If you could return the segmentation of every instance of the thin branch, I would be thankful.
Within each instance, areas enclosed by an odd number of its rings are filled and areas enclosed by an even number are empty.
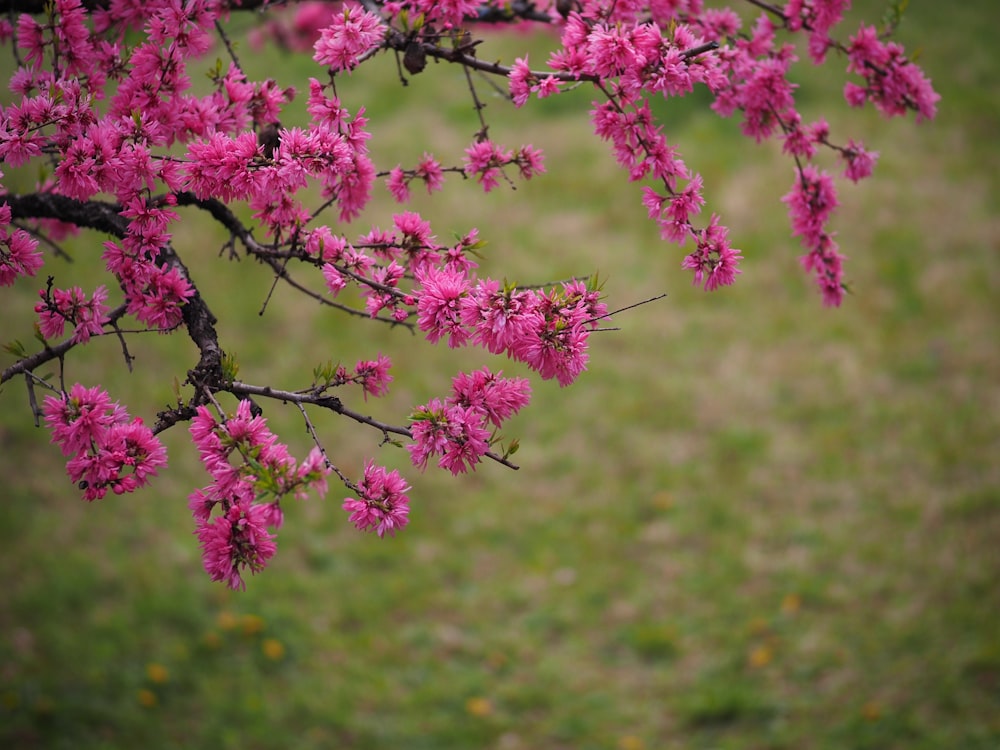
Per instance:
[[[720,47],[719,43],[715,41],[711,41],[696,47],[691,48],[681,53],[681,57],[687,60],[699,56],[708,52],[716,50]]]
[[[19,360],[0,373],[0,384],[4,383],[21,373],[29,373],[46,363],[55,359],[61,359],[65,354],[78,345],[78,342],[74,342],[71,337],[53,346],[46,345],[44,349],[32,355]],[[125,314],[126,305],[122,304],[109,314],[109,322],[113,323]]]
[[[243,70],[233,47],[222,25],[217,18],[214,23],[215,27],[227,50],[233,62],[242,74]]]
[[[41,242],[51,248],[55,256],[61,258],[69,263],[73,263],[74,259],[55,242],[42,232],[32,227],[23,224],[19,222],[12,222],[14,226],[24,230]]]
[[[330,460],[325,448],[320,441],[315,429],[302,403],[295,403],[302,415],[309,433],[324,459],[325,465],[338,476],[344,485],[352,491],[357,493],[362,494],[360,488],[343,474],[339,468]]]
[[[82,201],[51,193],[38,193],[20,195],[9,193],[3,198],[10,207],[12,219],[25,218],[55,218],[78,226],[102,231],[120,239],[127,235],[129,221],[119,213],[121,206],[96,200]],[[174,270],[189,283],[193,292],[181,309],[182,318],[189,336],[200,351],[199,363],[188,374],[189,381],[196,384],[217,379],[220,371],[222,352],[215,327],[217,320],[206,304],[186,267],[169,243],[161,247],[156,262],[162,268]],[[26,363],[35,366],[56,357],[61,357],[74,345],[70,342],[65,342],[57,347],[16,363],[13,367],[24,371]],[[5,376],[12,368],[4,371]]]
[[[787,22],[788,18],[782,10],[773,4],[765,2],[762,0],[745,0],[746,2],[770,13],[781,19],[783,22]]]
[[[584,325],[593,322],[610,317],[617,314],[667,297],[666,293],[658,295],[630,305],[625,306],[604,314],[590,319],[583,322]],[[601,329],[604,330],[618,330],[616,329]]]
[[[344,406],[339,398],[331,396],[287,391],[272,388],[268,386],[257,386],[237,381],[234,381],[223,389],[236,395],[256,395],[298,405],[305,404],[313,404],[342,415],[362,424],[370,426],[382,432],[386,436],[390,433],[413,439],[412,433],[408,428],[391,425],[362,414]],[[519,466],[490,451],[483,455],[513,470],[519,470]]]
[[[330,410],[347,417],[359,423],[367,425],[377,429],[384,433],[394,433],[412,439],[412,432],[406,428],[388,424],[354,411],[344,405],[339,398],[327,395],[319,395],[312,393],[301,393],[277,389],[266,386],[258,386],[238,381],[234,381],[223,389],[237,395],[253,395],[289,403],[302,404],[313,404]]]
[[[38,405],[34,389],[34,385],[31,374],[29,372],[25,372],[25,381],[28,393],[29,404],[33,415],[34,425],[37,429],[40,425],[40,419],[42,412]]]
[[[133,373],[133,363],[136,359],[129,352],[124,333],[117,324],[117,319],[110,322],[120,342],[122,350],[122,354],[129,372]],[[124,309],[125,305],[122,305],[122,309]]]
[[[394,327],[399,326],[415,331],[413,324],[382,317],[372,317],[367,312],[355,309],[329,299],[295,281],[279,261],[280,257],[286,260],[294,256],[291,253],[281,253],[271,246],[263,245],[254,238],[251,230],[244,225],[228,206],[215,198],[201,199],[188,191],[182,191],[174,194],[178,206],[194,206],[206,211],[235,237],[242,243],[248,254],[268,264],[275,273],[291,287],[322,304],[334,308],[351,315],[377,321]],[[343,273],[379,291],[401,296],[399,290],[384,286],[353,273],[346,269],[338,269]],[[305,260],[305,255],[295,253],[294,257]]]

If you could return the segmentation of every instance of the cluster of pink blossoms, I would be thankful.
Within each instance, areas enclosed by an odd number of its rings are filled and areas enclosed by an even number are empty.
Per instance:
[[[431,269],[419,276],[420,288],[417,306],[419,328],[426,332],[429,341],[436,342],[447,335],[449,347],[456,348],[472,341],[494,353],[503,353],[528,365],[546,379],[556,378],[562,387],[571,384],[586,367],[588,334],[606,314],[606,305],[600,301],[600,294],[578,280],[565,283],[562,288],[548,291],[503,286],[491,278],[474,283],[467,275],[456,271]]]
[[[88,501],[103,498],[109,489],[115,494],[129,493],[148,484],[150,479],[167,461],[166,450],[138,416],[130,421],[127,411],[116,402],[112,402],[107,392],[98,387],[88,388],[76,383],[67,394],[46,397],[43,408],[46,422],[52,434],[52,442],[59,445],[64,455],[73,457],[67,462],[67,472],[73,482],[78,483]]]
[[[241,574],[246,570],[255,573],[263,569],[276,550],[274,539],[268,528],[279,528],[284,520],[280,500],[288,494],[303,500],[310,488],[322,497],[326,492],[329,469],[319,448],[314,448],[300,466],[267,427],[265,418],[253,414],[250,400],[241,400],[234,415],[220,423],[215,420],[207,407],[199,407],[190,427],[190,433],[204,466],[212,477],[213,482],[189,495],[189,505],[197,525],[196,534],[201,544],[204,568],[213,580],[224,581],[233,589],[246,587]]]
[[[838,151],[846,163],[845,176],[855,182],[870,175],[878,155],[852,139],[845,147],[831,144],[825,121],[802,126],[788,72],[796,57],[794,45],[776,43],[776,31],[808,32],[810,57],[819,65],[833,47],[848,53],[848,72],[863,76],[865,84],[847,83],[844,96],[854,107],[870,101],[887,116],[916,110],[918,120],[934,117],[938,96],[920,69],[906,58],[900,45],[884,41],[874,28],[863,26],[846,47],[829,35],[851,3],[847,0],[790,0],[783,8],[769,6],[747,33],[741,34],[742,19],[730,9],[705,9],[700,1],[649,5],[649,16],[642,16],[636,3],[584,3],[565,20],[561,48],[550,57],[551,73],[532,71],[524,58],[516,60],[508,77],[513,102],[521,107],[533,93],[541,98],[555,93],[566,78],[594,81],[607,100],[595,102],[592,112],[596,135],[611,142],[617,159],[633,181],[652,177],[660,187],[643,187],[643,201],[664,238],[682,244],[692,238],[699,245],[682,263],[708,291],[733,282],[741,254],[728,244],[728,233],[713,214],[708,227],[699,230],[692,222],[704,203],[701,177],[688,171],[653,120],[645,94],[684,95],[697,83],[704,83],[715,97],[711,108],[725,117],[741,111],[743,132],[759,142],[776,135],[784,140],[784,150],[796,159],[795,195],[816,181],[799,160],[811,160],[820,144]],[[825,304],[839,305],[843,295],[841,259],[829,230],[814,231],[830,215],[822,203],[800,197],[791,201],[792,226],[809,250],[803,266],[816,271]],[[713,43],[720,48],[710,54],[701,54]],[[661,30],[671,28],[669,38]]]
[[[319,38],[315,43],[315,52],[313,59],[319,64],[328,66],[331,70],[338,71],[351,70],[357,63],[360,57],[378,45],[386,30],[380,17],[359,7],[346,7],[332,18],[330,24],[321,30]]]
[[[826,222],[838,203],[832,177],[810,165],[802,169],[792,189],[782,200],[788,204],[794,233],[810,251],[802,260],[803,268],[814,273],[823,295],[824,303],[831,306],[839,305],[843,296],[842,268],[843,258],[832,235],[825,227]]]
[[[659,187],[643,187],[643,201],[651,218],[659,224],[663,238],[682,244],[693,238],[699,247],[686,257],[682,265],[695,271],[694,283],[702,283],[708,291],[734,282],[741,254],[729,244],[728,233],[713,214],[708,228],[700,229],[692,223],[704,204],[701,175],[693,174],[667,140],[653,116],[647,94],[682,97],[700,83],[720,92],[727,83],[716,56],[689,53],[702,48],[724,29],[735,30],[738,20],[709,16],[714,22],[702,37],[690,25],[674,25],[671,37],[664,36],[661,25],[645,21],[626,22],[612,14],[605,22],[579,13],[570,14],[562,34],[562,48],[550,57],[549,64],[556,73],[546,75],[530,71],[525,60],[516,61],[509,77],[511,95],[516,104],[523,104],[533,92],[541,98],[553,94],[557,74],[592,80],[599,85],[607,101],[595,101],[591,114],[595,134],[612,144],[616,160],[628,173],[631,182],[651,178]]]
[[[396,470],[389,471],[369,460],[365,464],[363,477],[356,488],[360,498],[345,498],[342,508],[350,514],[349,519],[360,531],[374,531],[380,538],[386,535],[394,536],[395,531],[404,528],[409,520],[409,499],[407,493],[409,486]]]
[[[503,378],[500,373],[492,373],[487,367],[471,373],[461,373],[453,379],[451,396],[444,400],[434,399],[416,408],[411,417],[414,443],[407,447],[414,465],[423,470],[432,456],[439,456],[438,466],[457,474],[473,470],[489,449],[493,434],[490,426],[499,429],[504,422],[529,403],[530,397],[530,386],[527,380],[520,378]]]
[[[403,14],[407,14],[411,18],[423,18],[425,24],[447,28],[457,28],[463,24],[464,19],[476,16],[482,3],[477,0],[390,0],[382,4],[383,11],[394,21],[398,22]]]
[[[508,165],[516,165],[522,178],[527,180],[545,171],[541,152],[529,145],[523,146],[516,152],[503,148],[487,139],[476,142],[466,149],[464,158],[465,174],[470,177],[474,176],[487,193],[497,186],[504,167]]]
[[[415,168],[407,170],[398,165],[391,170],[386,182],[386,186],[397,202],[404,203],[410,199],[410,192],[409,185],[413,180],[418,179],[424,182],[428,194],[432,194],[442,188],[444,180],[444,174],[440,163],[431,155],[425,152]]]
[[[918,122],[924,119],[931,119],[936,115],[937,103],[940,98],[920,68],[907,59],[903,47],[897,43],[883,41],[874,27],[862,25],[856,35],[851,37],[848,49],[849,61],[848,71],[861,76],[865,82],[863,86],[851,82],[845,83],[844,94],[848,102],[854,106],[860,106],[869,101],[886,116],[903,116],[910,110],[916,110]]]
[[[89,301],[81,288],[43,290],[39,292],[43,301],[35,306],[35,310],[39,315],[39,325],[42,335],[49,339],[62,336],[66,323],[70,323],[74,328],[71,341],[75,343],[86,343],[91,337],[102,333],[103,326],[107,321],[106,315],[108,308],[104,303],[107,298],[107,289],[101,284],[94,292]]]
[[[380,176],[394,199],[405,203],[415,180],[434,194],[448,171],[476,181],[486,193],[515,177],[530,179],[545,171],[541,152],[529,145],[511,150],[488,138],[486,123],[451,167],[425,152],[414,167],[379,171],[369,153],[370,134],[363,106],[353,114],[339,99],[334,80],[384,50],[403,55],[403,69],[415,76],[431,58],[506,77],[516,107],[587,83],[595,88],[591,124],[632,182],[642,182],[642,202],[665,240],[694,246],[681,263],[707,291],[734,283],[742,258],[716,214],[700,224],[704,180],[687,166],[654,118],[653,97],[682,97],[701,84],[715,97],[711,109],[723,116],[740,115],[742,132],[758,142],[775,137],[795,163],[795,182],[785,199],[794,231],[808,251],[801,263],[815,274],[826,304],[838,305],[844,295],[842,257],[827,225],[838,201],[832,177],[811,163],[821,148],[835,150],[849,181],[870,176],[878,155],[853,139],[837,146],[825,121],[802,123],[789,77],[796,47],[779,41],[779,33],[808,35],[808,55],[818,64],[836,49],[848,58],[845,98],[854,107],[870,102],[887,116],[916,111],[918,120],[934,117],[938,95],[900,47],[865,25],[845,45],[831,36],[850,0],[797,0],[755,4],[764,11],[745,31],[738,14],[693,0],[482,3],[475,0],[302,3],[286,42],[299,50],[308,46],[328,77],[308,80],[307,127],[281,127],[282,110],[297,96],[294,89],[247,79],[236,58],[209,71],[209,92],[194,94],[189,66],[216,45],[220,25],[239,6],[220,0],[112,2],[91,9],[80,0],[51,0],[40,14],[0,20],[0,41],[15,41],[21,61],[8,86],[18,100],[0,108],[0,163],[17,168],[42,159],[54,162],[36,197],[71,199],[105,220],[76,219],[83,226],[112,231],[101,258],[115,283],[87,291],[47,285],[36,308],[40,333],[49,340],[72,328],[68,345],[84,344],[108,325],[108,289],[120,289],[126,312],[151,329],[169,331],[186,322],[204,355],[220,342],[190,322],[201,302],[171,241],[181,205],[198,205],[227,227],[250,255],[284,271],[294,262],[306,265],[333,298],[354,285],[369,316],[417,326],[431,342],[477,346],[520,362],[565,387],[586,368],[588,337],[607,313],[597,291],[577,280],[552,289],[526,288],[476,276],[475,251],[482,246],[475,229],[448,246],[438,243],[428,222],[412,211],[395,214],[390,229],[373,228],[353,242],[325,225],[300,197],[313,184],[343,224],[361,215]],[[318,447],[299,465],[244,400],[233,416],[218,422],[200,405],[190,432],[213,482],[190,495],[206,571],[236,589],[273,557],[283,497],[325,492],[329,464]],[[45,402],[46,420],[87,500],[142,487],[167,459],[156,436],[100,390],[77,387]],[[528,382],[482,369],[453,378],[450,396],[418,406],[412,414],[410,460],[422,470],[432,461],[455,474],[473,470],[500,440],[499,427],[530,400]],[[519,14],[561,29],[560,47],[540,72],[518,57],[509,68],[476,57],[477,41],[464,33],[471,20],[496,20]],[[390,536],[409,522],[408,486],[400,475],[368,461],[356,485],[336,471],[355,495],[342,504],[356,528]],[[0,202],[0,287],[37,274],[44,261],[32,233],[13,226],[11,206]],[[390,359],[381,354],[353,366],[318,367],[310,397],[351,382],[368,398],[388,393]],[[39,215],[30,230],[55,241],[77,227]],[[268,241],[259,241],[230,204],[244,202]],[[210,382],[207,390],[226,391],[226,383]]]
[[[0,286],[11,286],[18,277],[33,277],[44,263],[42,255],[37,248],[39,242],[22,229],[16,229],[12,232],[8,230],[11,220],[11,211],[9,205],[5,203],[0,206]]]

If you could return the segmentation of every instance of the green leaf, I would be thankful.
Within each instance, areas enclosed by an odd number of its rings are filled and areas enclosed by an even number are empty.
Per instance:
[[[13,341],[3,345],[4,350],[18,358],[27,356],[27,353],[23,343],[16,339]]]
[[[224,353],[221,362],[222,375],[225,381],[230,384],[236,379],[239,371],[239,365],[233,353]]]
[[[510,442],[506,451],[503,458],[507,458],[513,455],[518,451],[520,446],[518,438],[513,438]]]

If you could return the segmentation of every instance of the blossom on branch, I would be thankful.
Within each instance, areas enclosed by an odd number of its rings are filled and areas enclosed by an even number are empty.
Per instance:
[[[409,521],[409,499],[407,493],[410,488],[396,470],[389,471],[370,460],[365,463],[363,479],[358,483],[358,492],[361,498],[345,498],[342,506],[350,515],[349,519],[360,531],[372,531],[380,537],[387,535],[394,536],[396,531],[405,527]]]
[[[129,493],[147,485],[149,481],[167,461],[166,450],[140,418],[129,419],[127,411],[111,399],[105,390],[99,387],[88,388],[76,383],[66,395],[46,397],[44,404],[45,421],[52,433],[52,442],[58,444],[66,456],[72,456],[67,464],[67,471],[72,481],[78,484],[87,501],[103,498],[109,489],[115,494]]]
[[[344,8],[343,12],[333,18],[331,25],[321,31],[320,38],[316,41],[314,59],[317,63],[328,66],[335,71],[350,70],[356,66],[360,57],[378,45],[384,33],[384,28],[380,17],[357,6]]]
[[[375,430],[383,445],[405,446],[412,463],[422,470],[432,463],[456,475],[476,470],[485,458],[505,465],[518,446],[499,432],[530,401],[530,382],[481,365],[451,377],[449,392],[413,409],[408,427],[385,423],[333,395],[341,386],[364,399],[385,397],[394,382],[389,355],[373,351],[353,357],[354,365],[320,364],[304,387],[244,383],[212,310],[214,285],[197,286],[216,251],[182,224],[196,211],[224,228],[220,257],[252,260],[266,270],[263,316],[278,284],[306,295],[326,308],[423,333],[427,341],[506,357],[565,387],[577,381],[589,365],[591,336],[609,316],[599,284],[571,267],[568,281],[522,285],[488,274],[478,230],[459,226],[453,239],[439,239],[428,220],[414,211],[393,211],[358,231],[346,226],[371,210],[376,188],[405,204],[419,185],[435,196],[451,172],[456,182],[490,194],[547,172],[543,152],[534,146],[502,147],[478,87],[485,76],[518,109],[547,97],[589,91],[589,128],[607,146],[662,239],[685,248],[681,264],[707,292],[735,284],[744,258],[717,214],[702,218],[712,187],[682,155],[684,133],[661,115],[674,99],[702,88],[717,115],[738,117],[740,131],[755,142],[777,141],[794,166],[795,181],[783,201],[825,305],[840,305],[845,291],[843,260],[831,226],[838,199],[834,177],[817,166],[825,152],[840,160],[841,177],[856,182],[871,175],[879,154],[856,140],[838,137],[824,118],[806,123],[798,110],[794,68],[803,45],[813,63],[846,58],[845,98],[852,107],[870,103],[888,117],[914,112],[918,121],[934,117],[939,97],[924,74],[890,36],[897,22],[890,16],[881,29],[864,24],[844,42],[837,33],[850,0],[752,2],[754,18],[696,0],[482,3],[475,0],[293,3],[294,8],[203,0],[16,3],[35,10],[0,20],[0,43],[15,47],[10,102],[0,106],[0,166],[39,176],[28,193],[0,190],[0,288],[20,284],[46,267],[48,279],[35,299],[35,352],[16,340],[5,347],[18,361],[4,370],[1,383],[23,374],[35,412],[34,390],[67,381],[74,350],[112,332],[131,368],[130,341],[139,333],[184,331],[197,350],[177,374],[176,403],[158,412],[152,429],[111,399],[103,388],[75,385],[44,400],[45,424],[67,458],[67,472],[89,501],[145,486],[167,461],[157,434],[185,421],[210,481],[187,496],[206,572],[235,589],[272,560],[289,500],[325,493],[331,471],[353,492],[342,504],[356,528],[389,537],[409,523],[409,487],[400,475],[368,460],[356,483],[330,461],[309,415],[317,409]],[[459,69],[478,121],[469,146],[431,152],[418,127],[405,128],[411,152],[385,162],[362,98],[375,90],[343,80],[371,61],[383,62],[401,79]],[[309,54],[318,66],[301,95],[307,117],[289,107],[299,95],[294,87],[247,77],[229,16],[251,8],[268,17],[250,36]],[[476,35],[483,22],[557,30],[558,47],[534,70],[526,55],[494,61]],[[60,242],[81,229],[99,233],[100,250],[75,254],[83,263],[99,257],[108,277],[84,291],[38,249],[68,257]],[[250,398],[298,407],[315,445],[299,463]],[[34,374],[47,363],[58,363],[58,378]],[[239,401],[232,414],[223,409],[231,395]]]

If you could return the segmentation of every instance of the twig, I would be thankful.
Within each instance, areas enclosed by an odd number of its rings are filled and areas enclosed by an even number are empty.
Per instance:
[[[667,297],[666,293],[658,295],[633,304],[629,305],[590,319],[583,322],[584,325],[599,320],[610,317],[614,315]],[[602,330],[618,330],[616,329],[599,329]]]
[[[230,42],[229,38],[220,22],[217,18],[214,23],[215,27],[221,38],[233,62],[242,74],[243,69]]]
[[[295,404],[313,404],[330,410],[347,417],[355,421],[375,428],[385,433],[397,434],[412,439],[412,434],[409,429],[384,423],[373,418],[354,411],[344,405],[339,398],[326,395],[319,395],[312,393],[300,393],[272,388],[268,386],[258,386],[238,381],[234,381],[224,389],[236,395],[244,394],[264,397]]]
[[[306,424],[306,428],[323,457],[325,465],[338,476],[344,485],[352,491],[361,494],[360,488],[354,483],[346,477],[336,465],[332,463],[324,447],[320,441],[313,425],[302,403],[297,401],[296,405],[300,411]]]
[[[29,404],[33,415],[34,425],[37,429],[40,425],[40,417],[42,412],[39,408],[34,391],[34,385],[32,381],[32,377],[29,372],[25,372],[25,381],[28,393]]]
[[[788,18],[782,10],[776,6],[761,0],[745,0],[750,4],[760,8],[780,18],[783,22],[787,22]]]

